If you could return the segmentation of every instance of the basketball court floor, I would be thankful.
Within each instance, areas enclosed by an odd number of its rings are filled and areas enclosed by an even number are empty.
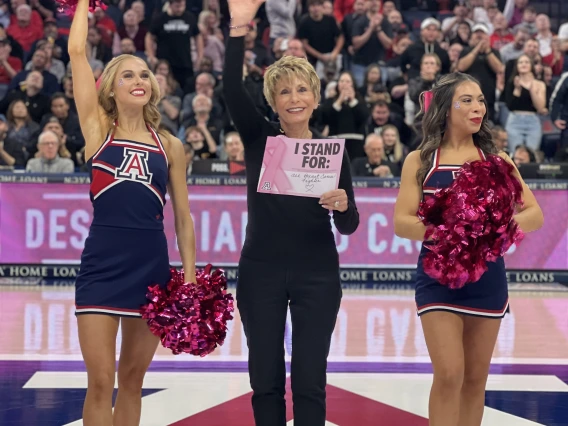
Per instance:
[[[328,426],[427,426],[427,409],[431,370],[412,292],[403,290],[393,291],[345,290],[329,359],[328,398]],[[74,310],[74,292],[72,287],[43,287],[1,286],[0,291],[0,426],[82,426],[81,413],[87,383],[79,348]],[[511,296],[511,314],[504,319],[497,344],[487,390],[484,426],[568,425],[568,292],[551,290],[546,292],[512,291]],[[187,355],[173,356],[160,347],[144,383],[142,426],[253,426],[246,361],[247,349],[237,311],[225,344],[206,358],[198,358]],[[288,425],[294,425],[288,386]],[[291,353],[289,323],[285,343],[287,354]]]

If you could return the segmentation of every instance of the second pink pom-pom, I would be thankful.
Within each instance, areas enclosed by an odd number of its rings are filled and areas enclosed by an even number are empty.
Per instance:
[[[163,346],[171,350],[173,354],[186,353],[203,357],[212,352],[218,346],[223,344],[227,333],[227,323],[233,318],[232,314],[234,310],[232,294],[227,293],[227,281],[223,270],[212,271],[212,266],[208,265],[203,269],[197,269],[196,274],[196,283],[188,283],[184,281],[184,272],[171,268],[171,279],[165,289],[157,285],[149,287],[147,297],[149,302],[141,308],[142,317],[146,320],[152,333],[159,337]]]

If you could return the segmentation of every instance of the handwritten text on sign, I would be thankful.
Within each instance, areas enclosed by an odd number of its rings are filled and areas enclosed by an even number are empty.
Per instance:
[[[341,139],[329,139],[311,140],[293,139],[280,136],[276,137],[269,137],[267,141],[257,191],[263,193],[302,196],[318,198],[324,193],[338,188],[345,141]]]

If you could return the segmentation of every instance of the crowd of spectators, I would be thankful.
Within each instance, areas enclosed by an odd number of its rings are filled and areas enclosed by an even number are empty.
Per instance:
[[[283,55],[308,57],[322,81],[322,100],[312,119],[312,127],[326,137],[344,138],[355,176],[399,177],[405,156],[419,145],[421,136],[414,122],[421,92],[429,89],[442,74],[455,71],[469,73],[480,81],[488,104],[488,112],[496,144],[511,155],[517,164],[532,162],[568,162],[568,23],[552,25],[550,17],[524,0],[266,0],[245,38],[244,84],[256,105],[269,121],[276,118],[262,95],[263,74],[267,67]],[[189,175],[195,162],[210,159],[242,161],[244,148],[224,105],[221,78],[230,17],[226,0],[112,0],[105,11],[99,9],[89,15],[87,53],[95,80],[112,57],[126,52],[144,59],[155,73],[160,89],[161,130],[170,132],[184,142]],[[84,143],[73,99],[73,81],[67,51],[70,18],[51,0],[0,0],[0,166],[31,172],[64,173],[89,170],[84,157]]]

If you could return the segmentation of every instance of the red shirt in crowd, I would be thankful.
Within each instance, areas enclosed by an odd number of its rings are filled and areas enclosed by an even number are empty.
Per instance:
[[[19,58],[11,56],[10,55],[7,59],[8,64],[15,70],[13,71],[20,72],[22,69],[22,62]],[[7,72],[7,71],[4,66],[3,67],[0,63],[0,84],[8,84],[10,83],[12,79]]]

